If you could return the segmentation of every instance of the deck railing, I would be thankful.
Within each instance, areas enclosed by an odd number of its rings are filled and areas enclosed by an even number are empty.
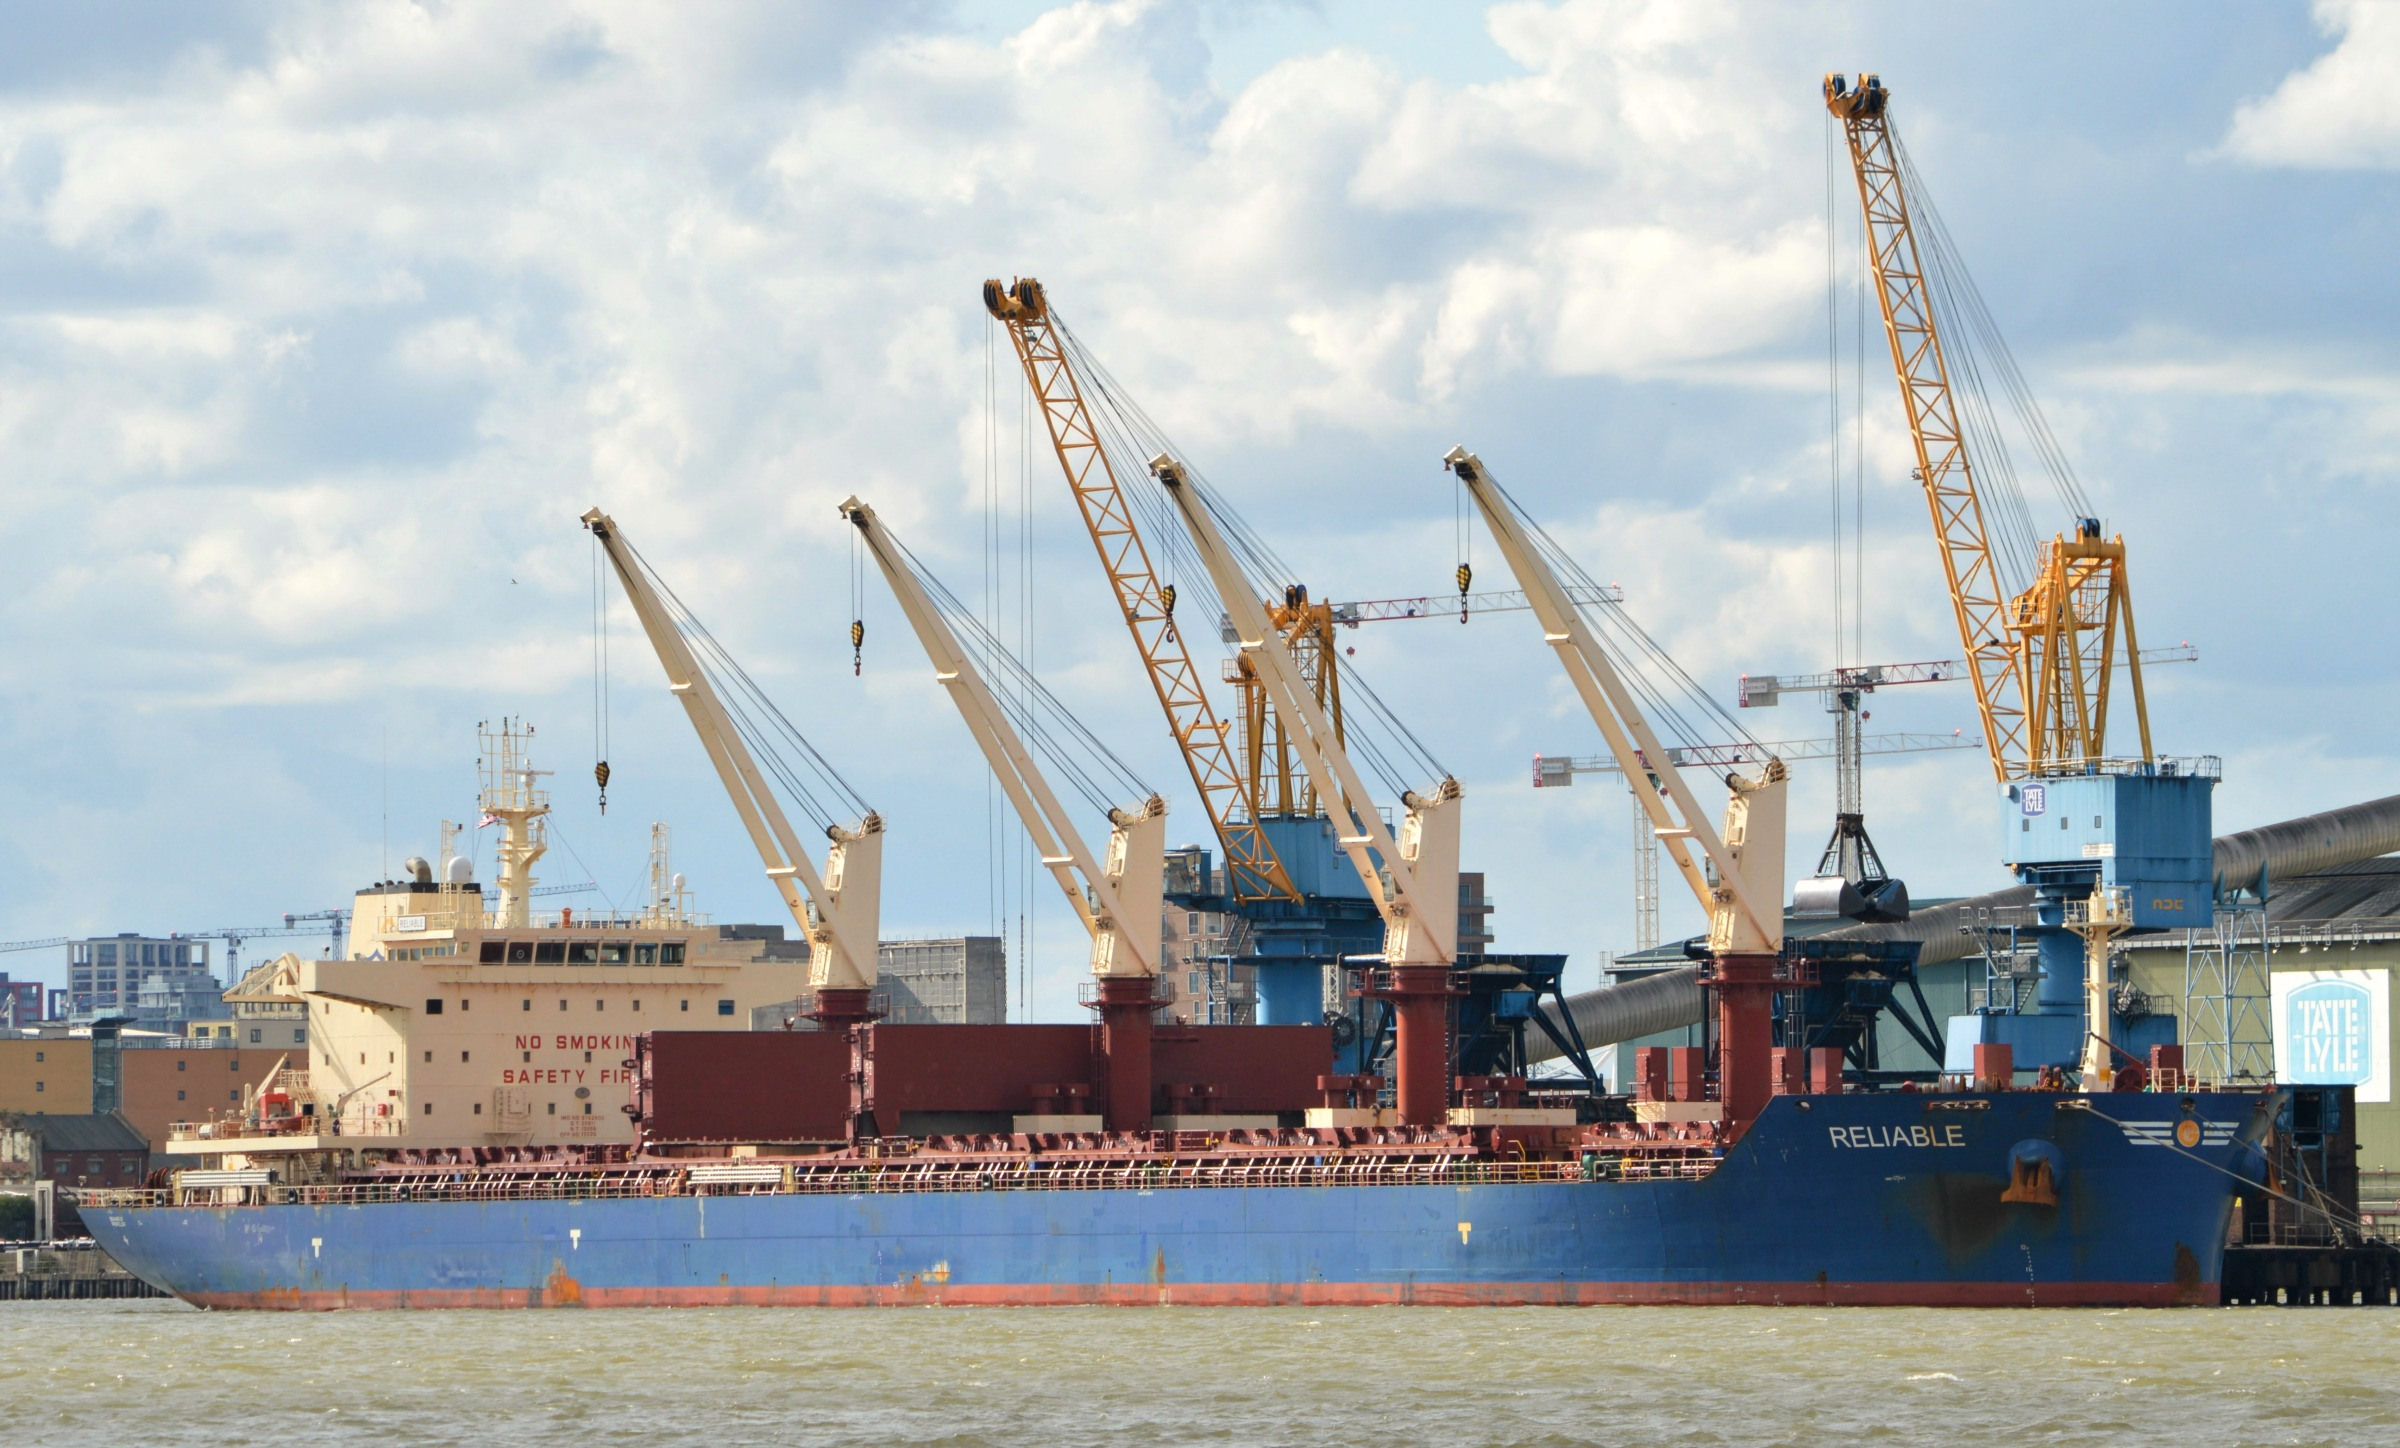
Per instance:
[[[427,1168],[367,1182],[77,1190],[78,1203],[91,1208],[266,1204],[341,1206],[413,1202],[499,1202],[722,1195],[842,1195],[1046,1191],[1150,1191],[1240,1187],[1453,1186],[1699,1179],[1718,1165],[1712,1157],[1495,1162],[1442,1155],[1381,1154],[1348,1156],[1260,1156],[1156,1159],[1052,1158],[877,1162],[744,1162],[773,1172],[710,1173],[715,1160],[580,1172]]]

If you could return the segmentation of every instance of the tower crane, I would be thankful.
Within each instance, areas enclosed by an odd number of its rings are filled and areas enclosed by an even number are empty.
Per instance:
[[[1776,705],[1785,692],[1823,696],[1837,726],[1830,753],[1806,757],[1831,757],[1836,763],[1836,822],[1813,878],[1796,886],[1796,904],[1804,911],[1820,905],[1835,915],[1855,913],[1841,906],[1849,894],[1879,895],[1891,887],[1864,824],[1862,754],[1903,751],[1869,745],[1863,730],[1866,697],[1881,687],[1950,681],[1967,676],[1971,665],[1962,659],[1874,665],[1852,665],[1817,674],[1741,676],[1737,685],[1737,704],[1743,708]],[[2196,661],[2197,650],[2187,644],[2147,650],[2120,662],[2120,666]],[[1875,912],[1892,919],[1888,907]],[[1980,735],[1972,743],[1982,748]]]
[[[1668,757],[1677,767],[1720,768],[1760,764],[1769,756],[1789,762],[1807,759],[1854,758],[1859,754],[1888,754],[1983,748],[1981,737],[1955,732],[1948,734],[1889,732],[1870,736],[1710,746],[1669,746]],[[1635,908],[1634,947],[1638,951],[1655,947],[1659,939],[1657,879],[1658,838],[1648,817],[1637,805],[1634,812]],[[1587,756],[1535,755],[1534,787],[1570,786],[1576,773],[1594,773],[1622,776],[1625,768],[1613,755]],[[1832,878],[1852,884],[1869,877],[1897,888],[1898,882],[1888,881],[1862,828],[1855,837],[1865,856],[1857,875]],[[1837,896],[1823,906],[1825,913],[1863,917],[1866,902]],[[1881,901],[1883,911],[1906,910],[1904,887],[1897,897]],[[1811,902],[1799,898],[1797,908],[1808,914]],[[1805,895],[1811,882],[1802,882],[1795,895]],[[1819,877],[1832,873],[1821,862]],[[1844,838],[1837,825],[1836,844]]]
[[[1460,785],[1447,775],[1426,791],[1403,794],[1406,813],[1397,839],[1384,823],[1368,790],[1250,581],[1182,464],[1163,453],[1149,463],[1187,527],[1236,633],[1236,648],[1254,667],[1262,689],[1281,718],[1318,798],[1334,813],[1338,844],[1350,860],[1385,924],[1384,961],[1397,1027],[1395,1075],[1398,1113],[1406,1126],[1435,1126],[1446,1121],[1449,1103],[1447,1017],[1456,948]]]
[[[1311,601],[1305,588],[1295,587],[1284,598],[1265,602],[1269,619],[1282,635],[1301,676],[1330,722],[1337,744],[1344,738],[1340,653],[1333,631],[1370,622],[1448,618],[1454,608],[1461,623],[1474,613],[1524,610],[1530,606],[1521,590],[1461,594],[1454,599],[1431,596],[1340,603]],[[1226,666],[1225,677],[1236,688],[1236,717],[1245,785],[1262,819],[1312,818],[1325,813],[1302,769],[1297,768],[1294,747],[1250,658],[1238,655]],[[1621,588],[1585,588],[1581,601],[1621,601]],[[1220,620],[1227,643],[1233,641],[1230,621]]]
[[[853,495],[839,509],[860,535],[1027,832],[1091,939],[1090,967],[1096,982],[1106,1071],[1104,1125],[1117,1133],[1148,1130],[1151,1118],[1151,1033],[1159,952],[1162,947],[1166,802],[1154,793],[1130,807],[1110,809],[1111,836],[1104,863],[1096,862],[1008,715],[931,594],[916,562],[867,504]]]
[[[2217,762],[2162,760],[2153,750],[2122,535],[2105,539],[2004,350],[1993,361],[2075,513],[2072,529],[2041,544],[2028,582],[2011,595],[1989,530],[1982,473],[2001,460],[1975,365],[1954,368],[1945,333],[1952,320],[1991,330],[1890,122],[1890,93],[1877,75],[1862,74],[1856,87],[1836,73],[1822,83],[1824,103],[1842,128],[1857,185],[1868,262],[1955,616],[1981,712],[1993,771],[2009,802],[2008,862],[2035,891],[2042,979],[2036,1013],[1952,1018],[1948,1069],[1961,1070],[1970,1044],[2009,1044],[2019,1066],[2080,1064],[2088,1087],[2107,1079],[2114,1050],[2107,943],[2126,929],[2201,925],[2211,909],[2211,799]],[[2139,757],[2112,758],[2107,751],[2113,677],[2121,661],[2127,673],[2139,743]]]
[[[882,819],[869,809],[852,825],[827,824],[829,847],[821,874],[793,827],[738,722],[694,652],[687,629],[706,639],[706,632],[673,599],[612,519],[594,507],[581,520],[601,544],[710,760],[798,929],[809,942],[814,1019],[829,1030],[851,1030],[868,1020],[877,967]]]
[[[1453,607],[1462,615],[1530,609],[1531,605],[1521,589],[1467,593],[1454,599],[1438,595],[1332,603],[1329,607],[1332,624],[1353,629],[1363,622],[1448,617]],[[1614,584],[1570,589],[1577,603],[1621,602],[1624,594],[1619,586]]]
[[[1730,795],[1722,833],[1714,828],[1545,555],[1540,541],[1477,457],[1458,446],[1443,461],[1467,489],[1588,711],[1622,766],[1655,836],[1711,921],[1702,980],[1715,996],[1718,1098],[1729,1132],[1739,1133],[1764,1107],[1772,1092],[1773,996],[1793,983],[1782,958],[1786,768],[1770,754],[1752,775],[1728,769],[1723,777]]]

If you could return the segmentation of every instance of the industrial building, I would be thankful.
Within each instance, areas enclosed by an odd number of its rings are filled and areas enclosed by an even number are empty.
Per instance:
[[[112,1187],[139,1186],[149,1170],[149,1147],[139,1133],[120,1116],[112,1113],[80,1113],[72,1114],[27,1114],[0,1123],[0,1165],[18,1168],[30,1179],[74,1187]]]
[[[896,1024],[999,1024],[1007,1019],[1007,968],[1004,943],[998,936],[966,936],[938,939],[879,941],[876,1001],[881,1019]]]
[[[1208,892],[1188,891],[1170,896],[1165,909],[1160,969],[1164,985],[1162,1014],[1170,1020],[1199,1025],[1255,1023],[1257,1006],[1255,971],[1239,959],[1248,954],[1250,935],[1242,915],[1206,902],[1223,899],[1221,887]],[[1184,853],[1197,857],[1204,869],[1208,852],[1190,846]]]
[[[870,1002],[878,1018],[898,1024],[1001,1024],[1007,1020],[1007,971],[1005,941],[996,935],[878,941],[878,980]],[[815,1030],[811,997],[807,992],[759,1006],[752,1012],[752,1030]],[[786,952],[772,957],[805,963],[808,958],[804,941],[768,947]],[[780,926],[739,926],[759,938],[782,939]]]
[[[93,1109],[93,1041],[88,1038],[26,1037],[0,1040],[0,1112],[69,1115],[89,1114]]]
[[[213,975],[208,942],[185,938],[162,938],[127,934],[68,941],[69,1016],[80,1022],[108,1016],[126,1016],[146,1026],[161,1029],[185,1019],[215,1015],[224,985]]]
[[[2400,1208],[2400,1104],[2394,1101],[2392,1051],[2396,1020],[2391,979],[2400,962],[2400,857],[2386,856],[2273,881],[2263,906],[2254,900],[2218,909],[2213,928],[2130,937],[2120,942],[2126,989],[2175,1019],[2187,1062],[2195,1074],[2225,1081],[2270,1076],[2279,1083],[2353,1086],[2361,1206],[2385,1214]]]
[[[47,1019],[45,986],[39,981],[13,981],[7,972],[0,971],[0,1030],[20,1028],[37,1024]]]

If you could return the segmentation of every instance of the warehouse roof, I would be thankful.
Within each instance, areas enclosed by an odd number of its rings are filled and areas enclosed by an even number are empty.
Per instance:
[[[1621,971],[1635,975],[1692,965],[1693,959],[1686,951],[1686,945],[1698,946],[1705,943],[1706,935],[1665,942],[1645,950],[1617,955],[1606,968],[1611,974]],[[1853,921],[1837,916],[1796,914],[1787,905],[1784,921],[1784,933],[1787,939],[1806,938],[1851,925]],[[1956,896],[1914,901],[1914,908],[1921,910],[1950,903]]]
[[[2383,921],[2400,917],[2400,856],[2387,856],[2270,882],[2268,917],[2275,922]]]
[[[47,1150],[58,1152],[134,1151],[147,1152],[148,1144],[145,1138],[120,1115],[110,1114],[25,1114],[17,1118],[18,1128],[41,1137]]]

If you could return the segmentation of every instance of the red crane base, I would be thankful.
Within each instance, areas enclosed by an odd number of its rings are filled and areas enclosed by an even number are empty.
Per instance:
[[[1150,1130],[1153,1080],[1152,1037],[1156,1002],[1154,978],[1146,976],[1103,976],[1097,980],[1104,1077],[1103,1114],[1105,1129],[1114,1132],[1138,1132]]]

